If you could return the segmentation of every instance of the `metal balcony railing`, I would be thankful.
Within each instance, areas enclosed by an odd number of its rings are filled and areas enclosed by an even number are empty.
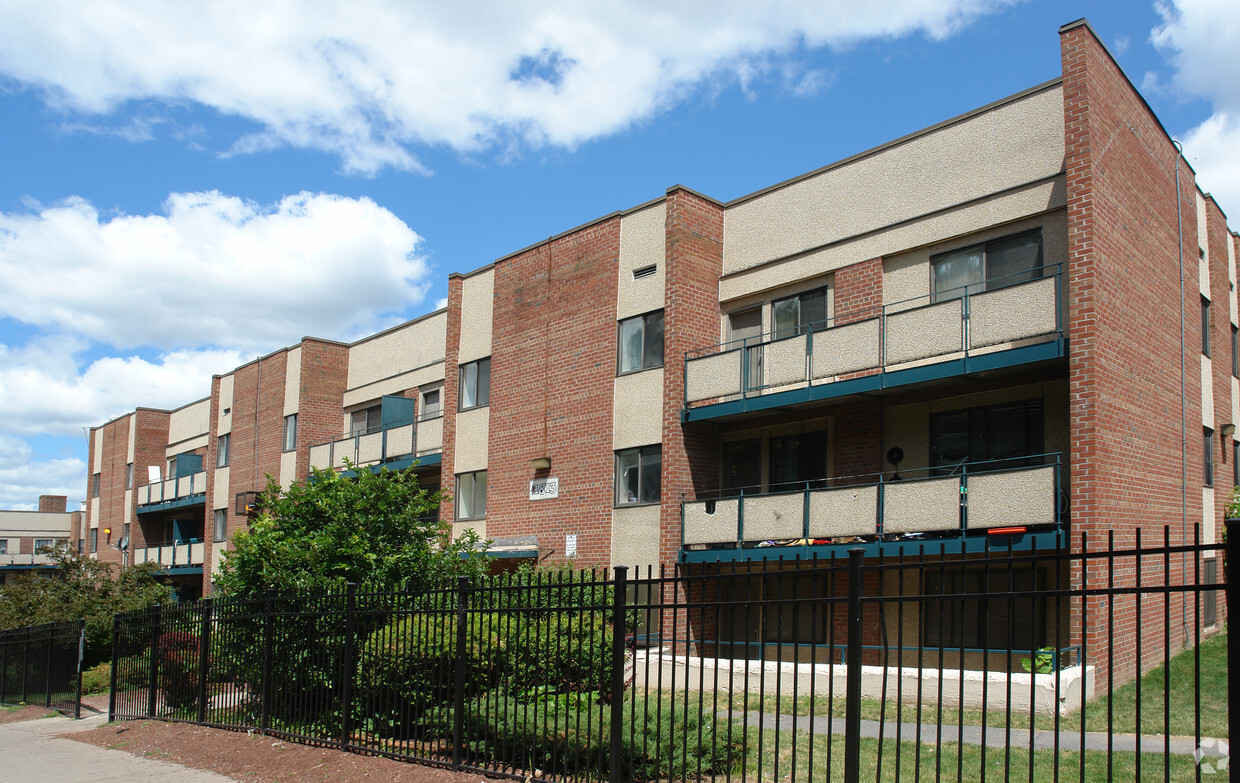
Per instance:
[[[1060,454],[1049,454],[915,471],[901,470],[899,479],[877,474],[805,481],[764,492],[760,488],[726,491],[682,503],[682,548],[763,546],[784,542],[806,544],[848,542],[860,537],[963,535],[970,531],[1060,525]]]
[[[178,500],[183,500],[206,492],[206,471],[202,470],[188,475],[173,477],[167,479],[138,486],[135,490],[137,501],[139,507],[171,502]]]
[[[409,458],[414,458],[442,451],[443,438],[442,415],[430,418],[393,423],[389,426],[362,431],[346,433],[311,444],[309,452],[309,461],[311,469],[326,468],[338,470],[345,468],[346,461],[358,466],[365,466]]]
[[[800,388],[825,386],[850,379],[960,358],[964,359],[1063,338],[1062,273],[1058,265],[1044,266],[1038,279],[1010,281],[1000,278],[946,292],[842,314],[829,319],[751,338],[692,350],[685,354],[685,408],[691,408]],[[984,285],[988,290],[972,290]]]
[[[135,565],[147,562],[153,562],[165,568],[202,566],[204,562],[204,542],[200,539],[189,539],[181,541],[177,541],[148,546],[143,548],[135,548],[131,554]]]

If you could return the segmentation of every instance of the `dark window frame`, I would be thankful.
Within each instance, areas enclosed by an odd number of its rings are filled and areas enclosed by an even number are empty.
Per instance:
[[[489,481],[486,480],[487,470],[467,472],[456,474],[456,492],[454,498],[454,520],[459,521],[486,520],[487,495],[489,488]],[[471,499],[474,513],[467,515],[462,515],[462,481],[467,478],[473,479],[470,489]],[[477,477],[483,476],[485,486],[481,495],[481,501],[479,505]]]
[[[419,403],[420,407],[419,416],[419,420],[426,420],[443,417],[443,398],[442,387],[437,387],[432,389],[427,389],[421,390],[419,397]],[[428,399],[431,395],[435,395],[434,411],[430,413],[427,412],[429,407],[428,403]]]
[[[961,409],[935,412],[930,415],[929,436],[930,465],[934,475],[953,475],[961,465],[986,462],[985,470],[998,470],[1042,464],[1045,445],[1045,412],[1043,402],[1040,398],[1029,399]],[[983,454],[975,453],[976,449],[990,450],[996,445],[990,441],[992,423],[1002,414],[1017,408],[1023,408],[1025,436],[1024,454],[1007,457],[988,458]],[[943,454],[943,441],[953,434],[943,430],[949,420],[962,416],[967,418],[967,429],[964,434],[967,451],[964,460],[946,460]]]
[[[773,300],[771,304],[772,312],[771,318],[772,340],[780,340],[827,329],[829,324],[827,286],[822,286]],[[797,326],[781,328],[778,325],[778,310],[781,305],[793,301],[797,302]],[[811,317],[807,319],[807,304],[813,302],[814,307],[821,307],[821,318]],[[808,315],[818,315],[812,310]]]
[[[618,376],[630,374],[663,367],[665,362],[664,311],[661,309],[617,321],[617,340],[616,371]],[[640,327],[640,356],[636,357],[634,366],[625,369],[625,343],[623,338],[626,326],[636,324]],[[657,342],[650,336],[656,332],[658,336]]]
[[[282,444],[282,452],[285,453],[296,451],[297,446],[298,414],[294,413],[285,416],[283,421]]]
[[[133,463],[129,462],[126,467],[125,489],[129,490],[133,488]]]
[[[1231,329],[1231,371],[1233,376],[1240,377],[1240,328],[1232,324]]]
[[[355,436],[371,434],[380,431],[382,427],[382,404],[380,403],[355,410],[350,412],[350,435]],[[364,418],[364,426],[358,426],[363,423]]]
[[[229,467],[230,457],[230,437],[231,433],[226,433],[217,437],[217,450],[216,469]]]
[[[227,509],[215,509],[213,512],[213,541],[218,543],[227,540],[227,524],[228,518]]]
[[[1214,433],[1213,429],[1208,427],[1203,427],[1203,486],[1208,487],[1214,486],[1214,465],[1213,444],[1212,444]]]
[[[930,257],[930,287],[932,303],[943,302],[987,291],[995,290],[1045,277],[1045,249],[1042,226],[935,254]],[[1035,266],[1029,272],[1030,280],[1012,279],[1013,275],[994,277],[990,272],[990,258],[993,247],[1016,241],[1028,237],[1037,237],[1037,254]],[[980,281],[968,283],[942,291],[938,291],[939,264],[949,257],[970,253],[979,249],[982,254],[982,276]]]
[[[1202,330],[1201,343],[1201,353],[1208,358],[1211,354],[1212,343],[1211,338],[1211,301],[1206,297],[1202,295],[1201,300],[1202,317],[1201,326]]]
[[[488,357],[459,365],[458,404],[458,411],[471,410],[488,406],[491,374],[491,358]],[[465,400],[466,391],[471,385],[474,391],[474,400],[472,404],[466,405]],[[474,368],[474,377],[471,383],[468,377],[470,368]]]
[[[99,498],[101,489],[101,472],[95,472],[92,477],[92,498]]]
[[[661,476],[662,468],[661,443],[619,450],[614,454],[614,507],[626,507],[656,505],[661,502]],[[636,470],[636,487],[632,493],[626,492],[627,484],[623,471],[625,467]],[[652,475],[656,478],[655,487],[649,487],[646,478],[651,468],[657,468]],[[625,465],[625,459],[636,457],[636,465]]]
[[[921,638],[923,647],[944,649],[1037,650],[1048,644],[1048,618],[1052,618],[1050,598],[1044,595],[1051,578],[1049,568],[1042,566],[983,566],[925,568],[922,572],[923,595],[976,595],[980,597],[930,600],[923,603]],[[996,592],[1002,597],[988,597]],[[1023,592],[1025,597],[1012,597]]]
[[[1212,557],[1203,559],[1201,578],[1203,588],[1201,605],[1202,617],[1202,626],[1209,627],[1216,625],[1218,621],[1217,612],[1217,590],[1212,587],[1217,584],[1218,572],[1218,557]]]

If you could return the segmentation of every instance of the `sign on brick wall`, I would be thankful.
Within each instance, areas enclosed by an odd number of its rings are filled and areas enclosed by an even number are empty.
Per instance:
[[[530,484],[529,497],[530,501],[558,498],[558,488],[559,490],[558,478],[554,477],[531,480]]]

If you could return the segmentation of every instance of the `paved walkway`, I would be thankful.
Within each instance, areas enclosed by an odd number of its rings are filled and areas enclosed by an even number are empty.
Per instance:
[[[1007,729],[988,726],[984,734],[981,726],[967,726],[885,722],[861,720],[861,736],[869,738],[882,738],[886,740],[920,741],[927,744],[958,743],[1001,748],[1010,747],[1027,751],[1032,743],[1033,749],[1075,752],[1081,748],[1082,736],[1080,731],[1060,731],[1056,745],[1056,732],[1050,730]],[[736,717],[744,715],[746,724],[768,730],[793,731],[845,734],[845,720],[840,718],[797,716],[733,712]],[[1199,747],[1194,737],[1143,735],[1139,738],[1141,752],[1194,756]],[[1110,748],[1115,752],[1136,752],[1139,736],[1132,734],[1109,734],[1102,732],[1084,732],[1084,746],[1086,750],[1107,752],[1110,737]],[[1202,737],[1200,749],[1205,757],[1222,757],[1228,755],[1228,743],[1224,740]]]
[[[111,781],[123,781],[137,783],[231,783],[230,779],[211,772],[191,769],[172,763],[143,758],[123,751],[111,750],[68,739],[58,739],[57,735],[94,728],[106,723],[106,713],[76,721],[62,716],[0,724],[0,780],[24,783],[97,783]]]

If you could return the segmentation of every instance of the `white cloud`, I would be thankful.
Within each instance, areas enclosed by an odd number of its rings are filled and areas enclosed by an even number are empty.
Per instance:
[[[287,145],[319,149],[339,155],[347,171],[371,173],[388,166],[419,171],[413,145],[445,145],[460,150],[549,145],[570,147],[649,117],[697,88],[718,81],[753,88],[752,75],[778,71],[807,48],[842,47],[869,38],[918,34],[944,39],[978,16],[1014,0],[893,0],[861,4],[846,0],[783,0],[772,3],[720,2],[445,3],[362,0],[352,3],[220,0],[208,4],[49,0],[41,3],[0,3],[0,73],[42,91],[50,103],[75,112],[106,115],[128,101],[192,102],[258,123],[260,130],[236,141],[234,153]]]
[[[1163,23],[1152,31],[1152,40],[1170,59],[1175,69],[1173,80],[1175,87],[1188,94],[1207,99],[1213,104],[1214,114],[1184,136],[1185,157],[1193,164],[1202,188],[1214,195],[1224,210],[1231,210],[1233,224],[1240,211],[1240,77],[1240,18],[1236,16],[1234,3],[1223,0],[1177,0],[1174,4],[1158,3],[1156,7],[1163,18]]]
[[[65,495],[69,499],[68,511],[76,510],[84,492],[86,464],[79,458],[65,458],[48,460],[28,460],[12,467],[0,467],[0,509],[11,510],[37,510],[37,499],[39,495]],[[0,436],[0,447],[4,446],[5,437]]]
[[[77,198],[24,213],[0,214],[0,315],[55,333],[73,335],[121,348],[148,346],[169,350],[205,345],[264,350],[296,341],[308,334],[339,339],[363,334],[422,301],[429,284],[427,262],[415,252],[420,238],[404,222],[369,199],[302,193],[266,207],[214,192],[172,194],[162,215],[103,217],[90,203]]]

